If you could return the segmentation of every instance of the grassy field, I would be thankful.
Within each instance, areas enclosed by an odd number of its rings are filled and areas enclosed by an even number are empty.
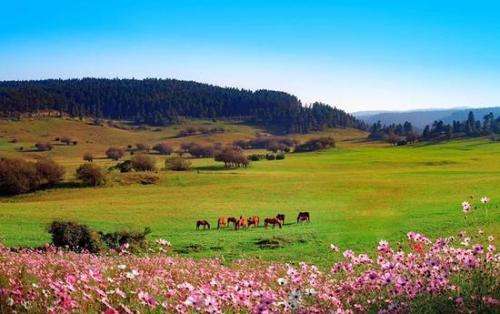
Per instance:
[[[160,184],[152,186],[114,186],[99,188],[77,188],[65,187],[26,195],[0,199],[0,236],[5,244],[13,246],[36,246],[48,241],[47,225],[54,219],[68,219],[75,220],[105,231],[127,228],[140,229],[148,225],[153,231],[152,238],[161,237],[170,240],[178,253],[198,257],[219,256],[229,260],[249,256],[275,260],[296,262],[304,260],[326,266],[330,264],[329,243],[335,243],[341,247],[362,251],[372,248],[380,238],[395,241],[402,240],[407,231],[422,232],[430,236],[445,236],[454,234],[465,228],[475,233],[479,227],[499,237],[500,220],[500,144],[483,139],[456,141],[441,144],[395,147],[359,142],[360,134],[352,131],[333,131],[339,147],[324,152],[296,154],[289,154],[285,160],[253,162],[249,169],[228,170],[209,159],[194,160],[194,171],[183,173],[162,171]],[[81,153],[91,148],[102,153],[108,144],[124,145],[141,141],[153,142],[162,139],[172,139],[175,130],[133,132],[104,127],[87,126],[95,129],[93,135],[94,145],[56,148],[50,155],[68,167],[68,179],[77,164],[81,163]],[[89,133],[80,122],[63,122],[56,128],[53,122],[35,121],[33,125],[19,124],[17,130],[11,125],[1,124],[0,154],[36,157],[38,153],[24,153],[14,152],[16,144],[8,143],[8,139],[17,136],[21,142],[29,144],[37,140],[40,132],[51,138],[71,123],[75,123],[72,135],[84,144]],[[196,219],[208,219],[215,227],[217,217],[223,215],[258,215],[262,218],[273,216],[284,212],[287,221],[283,229],[264,229],[195,231]],[[483,194],[492,198],[488,210],[478,209],[465,220],[459,204],[473,195],[476,203]],[[221,136],[231,140],[238,136],[252,136],[257,130],[247,127],[240,129],[235,126],[234,131]],[[298,211],[310,211],[312,223],[298,225],[293,222]],[[272,249],[259,247],[257,241],[277,238],[283,247]],[[109,160],[97,160],[98,163],[109,164]]]

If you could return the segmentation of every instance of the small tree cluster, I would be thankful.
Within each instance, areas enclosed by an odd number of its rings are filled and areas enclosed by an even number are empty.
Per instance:
[[[331,137],[318,137],[320,138],[315,138],[311,139],[306,142],[296,146],[295,151],[296,152],[308,152],[322,150],[330,148],[335,147],[335,140]]]
[[[276,153],[277,151],[290,152],[297,144],[297,140],[287,137],[267,136],[258,136],[257,138],[249,140],[237,140],[232,144],[243,149],[264,149],[272,151]]]
[[[225,129],[222,127],[211,127],[213,128],[202,127],[196,128],[192,126],[190,126],[180,131],[177,136],[180,137],[190,136],[195,135],[202,134],[206,135],[225,132]]]
[[[124,156],[125,152],[122,148],[115,147],[111,147],[107,149],[105,153],[107,157],[114,160],[118,160],[122,158]]]
[[[156,169],[156,161],[154,157],[148,155],[142,154],[136,154],[138,155],[134,155],[131,159],[132,166],[134,170],[139,171],[155,171]]]
[[[181,157],[176,156],[174,157],[170,157],[165,160],[165,168],[169,170],[178,171],[185,171],[190,169],[191,167],[191,163],[188,159]]]
[[[170,144],[166,142],[162,142],[155,145],[154,145],[153,149],[162,155],[169,155],[173,153],[173,148]]]
[[[136,150],[139,151],[144,151],[148,152],[151,148],[149,144],[143,143],[139,143],[137,144],[136,145]]]
[[[224,162],[224,166],[227,168],[246,167],[249,165],[249,161],[247,157],[246,157],[241,149],[237,147],[227,147],[218,152],[215,156],[215,161]]]
[[[76,173],[76,178],[81,181],[86,185],[93,186],[100,186],[105,184],[106,180],[106,176],[104,172],[101,167],[92,163],[85,163],[77,168]]]
[[[215,149],[213,146],[209,145],[205,145],[194,143],[182,143],[181,146],[182,150],[188,153],[192,156],[196,158],[204,158],[213,157],[215,153]]]
[[[39,142],[35,144],[35,148],[39,151],[49,151],[53,149],[53,145],[47,142]]]
[[[51,160],[47,159],[41,159],[35,163],[15,158],[0,158],[0,193],[14,195],[34,191],[43,188],[51,187],[63,180],[64,174],[64,168]]]

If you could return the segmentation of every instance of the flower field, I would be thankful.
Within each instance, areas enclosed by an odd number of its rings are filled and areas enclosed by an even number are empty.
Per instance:
[[[331,246],[332,260],[338,260],[326,271],[305,263],[297,265],[264,262],[248,259],[235,262],[227,266],[217,259],[199,260],[170,256],[170,242],[158,239],[158,252],[144,256],[130,255],[124,246],[123,251],[107,255],[80,254],[49,247],[39,251],[31,250],[14,251],[4,247],[0,247],[0,312],[44,312],[57,313],[80,312],[127,313],[144,312],[267,313],[281,312],[312,313],[336,312],[340,313],[378,311],[383,312],[407,312],[414,308],[455,312],[480,311],[493,312],[499,309],[499,277],[500,255],[495,252],[494,239],[479,232],[473,236],[463,233],[456,237],[443,238],[432,241],[421,234],[409,232],[406,243],[393,246],[382,240],[373,254],[358,254],[350,250],[340,251],[336,245]]]

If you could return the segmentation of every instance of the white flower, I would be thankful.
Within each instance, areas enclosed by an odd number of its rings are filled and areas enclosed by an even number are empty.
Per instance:
[[[126,273],[126,277],[129,279],[133,279],[140,274],[139,273],[137,270],[134,269],[132,270],[131,271]]]
[[[120,265],[117,265],[117,268],[120,270],[122,270],[126,269],[126,265],[122,264],[118,264]]]
[[[486,196],[484,196],[480,199],[481,203],[485,204],[489,203],[490,200],[491,199]]]
[[[468,213],[471,209],[472,208],[470,203],[466,201],[465,201],[461,203],[463,210],[464,213]]]
[[[159,238],[161,239],[156,240],[156,243],[162,246],[171,246],[171,243],[168,241],[164,239]]]
[[[9,306],[13,306],[14,304],[14,300],[13,299],[9,297],[7,300],[7,305]]]
[[[494,240],[494,238],[491,234],[488,238],[489,243],[490,242],[493,242]]]
[[[470,242],[470,238],[468,237],[467,237],[460,243],[465,246],[469,246]]]
[[[314,288],[307,288],[309,289],[305,289],[305,292],[304,290],[305,295],[309,296],[313,296],[316,295],[317,292],[316,291]]]
[[[296,291],[292,291],[289,295],[289,299],[291,302],[295,301],[296,303],[299,299],[300,301],[301,296],[301,292],[298,290],[294,290]]]
[[[277,283],[281,286],[286,284],[287,282],[288,281],[284,278],[278,278]]]
[[[331,251],[335,252],[339,252],[339,248],[335,245],[334,244],[330,244],[330,247]]]
[[[481,228],[480,230],[479,228],[478,233],[480,235],[484,234],[484,232]]]

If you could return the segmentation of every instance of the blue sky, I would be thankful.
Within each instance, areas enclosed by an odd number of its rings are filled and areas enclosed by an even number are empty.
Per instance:
[[[143,1],[3,1],[0,12],[0,80],[87,77],[154,77],[183,79],[251,89],[276,89],[293,93],[307,103],[317,100],[338,106],[349,111],[386,109],[391,110],[467,106],[500,106],[500,1],[425,1],[388,0],[346,1],[211,0]]]

